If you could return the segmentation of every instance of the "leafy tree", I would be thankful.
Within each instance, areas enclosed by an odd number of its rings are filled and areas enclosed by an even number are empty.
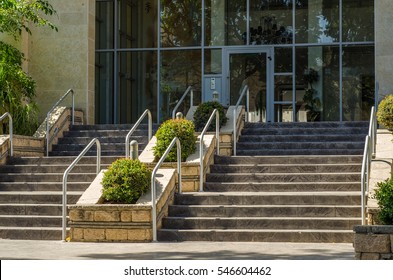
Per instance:
[[[7,43],[0,41],[0,115],[7,111],[12,115],[14,122],[14,132],[17,134],[30,135],[34,132],[38,125],[38,121],[37,116],[38,108],[34,100],[35,94],[35,81],[22,70],[22,63],[25,59],[23,53]],[[47,0],[0,0],[0,33],[11,35],[17,41],[23,32],[32,33],[30,27],[33,26],[47,26],[57,31],[57,27],[41,15],[49,16],[56,13],[52,5]],[[4,130],[5,125],[0,127],[0,133]]]

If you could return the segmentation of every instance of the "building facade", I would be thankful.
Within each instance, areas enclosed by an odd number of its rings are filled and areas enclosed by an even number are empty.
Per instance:
[[[145,109],[150,109],[156,122],[169,118],[173,107],[188,86],[193,86],[195,102],[212,100],[214,95],[224,106],[236,104],[242,84],[246,81],[250,89],[250,118],[254,121],[270,122],[345,121],[368,120],[371,106],[376,105],[382,96],[392,92],[393,82],[390,77],[393,65],[393,34],[392,21],[393,1],[386,0],[146,0],[51,0],[58,13],[52,20],[59,28],[59,32],[39,29],[33,31],[32,37],[25,35],[20,44],[29,59],[25,68],[37,82],[38,100],[43,116],[68,88],[73,87],[77,93],[77,105],[85,111],[87,123],[133,123]]]

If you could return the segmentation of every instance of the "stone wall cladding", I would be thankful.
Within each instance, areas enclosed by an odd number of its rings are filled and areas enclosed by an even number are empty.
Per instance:
[[[393,260],[393,226],[389,225],[383,226],[373,225],[375,226],[358,226],[354,227],[355,235],[354,239],[355,259],[364,260]]]

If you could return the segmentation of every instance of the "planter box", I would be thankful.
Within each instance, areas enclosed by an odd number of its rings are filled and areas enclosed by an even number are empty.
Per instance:
[[[70,242],[152,242],[152,217],[151,192],[147,193],[138,200],[136,204],[102,204],[101,192],[102,188],[101,182],[104,170],[101,172],[86,191],[76,205],[69,206]],[[157,195],[156,199],[157,207],[157,219],[158,223],[157,228],[161,227],[162,217],[167,216],[169,204],[173,203],[174,196],[176,189],[176,169],[159,169],[157,175]]]
[[[355,235],[354,239],[355,259],[364,260],[393,260],[393,225],[374,225],[372,226],[355,226],[354,229]]]

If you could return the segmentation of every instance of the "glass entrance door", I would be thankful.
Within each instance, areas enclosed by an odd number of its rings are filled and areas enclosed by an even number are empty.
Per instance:
[[[249,87],[250,93],[249,103],[250,107],[249,122],[269,122],[273,120],[272,111],[272,98],[270,93],[272,89],[271,76],[272,71],[270,70],[272,57],[269,49],[265,49],[262,51],[236,49],[227,51],[226,57],[228,73],[227,78],[227,89],[226,89],[228,105],[235,105],[239,98],[241,93],[243,82],[246,82]]]

